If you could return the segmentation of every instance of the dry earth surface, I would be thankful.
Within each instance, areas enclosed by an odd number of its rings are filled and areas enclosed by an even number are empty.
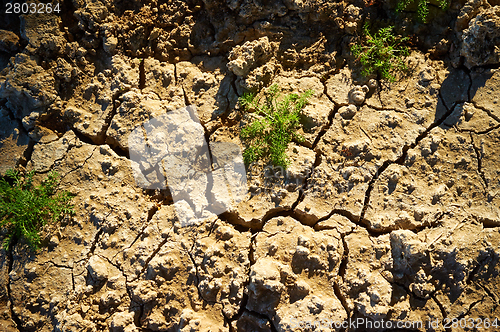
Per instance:
[[[0,249],[0,331],[314,331],[310,326],[295,327],[293,322],[356,319],[420,321],[500,317],[500,157],[500,1],[494,0],[454,1],[446,12],[431,4],[428,24],[417,23],[412,9],[396,16],[395,1],[282,0],[278,1],[215,0],[63,0],[60,14],[8,16],[0,24],[0,137],[1,173],[12,167],[35,171],[39,182],[51,169],[61,174],[61,188],[73,192],[76,215],[43,229],[43,249],[33,253],[21,238],[9,250]],[[275,82],[286,92],[315,91],[302,117],[304,142],[291,144],[288,153],[292,162],[286,177],[265,178],[262,163],[249,167],[247,196],[237,206],[220,215],[184,228],[179,222],[168,190],[142,189],[135,180],[127,138],[135,127],[157,115],[194,104],[208,142],[232,142],[243,148],[238,133],[250,117],[237,103],[238,97],[250,89],[261,91]],[[348,47],[358,40],[364,20],[395,21],[395,32],[412,36],[412,52],[408,60],[410,71],[392,83],[362,77]],[[427,324],[418,330],[444,331],[442,324],[435,328]]]

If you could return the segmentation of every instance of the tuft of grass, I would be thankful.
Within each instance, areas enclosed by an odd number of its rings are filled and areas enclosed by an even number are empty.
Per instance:
[[[429,12],[429,8],[430,0],[418,0],[417,7],[417,15],[419,20],[424,23],[427,23],[427,17]],[[401,12],[407,9],[408,6],[417,0],[400,0],[396,8],[396,12]],[[443,10],[447,9],[449,5],[449,0],[436,0],[439,7]]]
[[[39,231],[48,221],[56,222],[67,213],[69,215],[74,214],[73,206],[70,202],[73,196],[67,191],[56,193],[57,187],[59,183],[58,178],[58,174],[54,172],[49,173],[46,179],[38,186],[32,185],[34,172],[28,172],[25,176],[21,176],[18,171],[8,170],[3,178],[0,179],[0,227],[7,229],[7,236],[3,244],[4,248],[8,248],[15,238],[24,237],[29,245],[34,249],[38,249],[41,242]]]
[[[404,42],[408,40],[408,37],[401,38],[394,36],[392,32],[393,26],[386,27],[381,29],[376,34],[371,34],[368,23],[365,24],[363,29],[366,40],[365,45],[356,44],[351,47],[351,51],[363,67],[362,73],[365,77],[375,72],[381,78],[394,82],[395,78],[394,73],[397,71],[402,71],[408,69],[403,59],[410,54],[407,47],[399,46]]]
[[[269,160],[274,166],[281,166],[285,168],[289,165],[289,160],[285,152],[290,142],[294,139],[298,141],[303,141],[303,137],[296,132],[300,125],[300,116],[303,109],[307,104],[309,98],[315,93],[310,89],[300,95],[294,94],[290,94],[281,98],[280,90],[277,84],[272,84],[265,93],[265,99],[262,103],[255,98],[255,94],[251,93],[245,93],[239,100],[240,104],[248,110],[255,109],[254,115],[256,118],[253,122],[242,129],[240,136],[246,146],[243,155],[245,164],[248,165],[253,162],[262,159]]]

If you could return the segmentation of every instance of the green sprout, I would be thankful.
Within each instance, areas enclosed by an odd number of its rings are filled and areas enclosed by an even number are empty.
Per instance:
[[[427,17],[429,13],[429,8],[430,0],[418,0],[417,7],[417,15],[419,20],[424,23],[427,23]],[[399,12],[406,10],[409,5],[415,2],[415,0],[400,0],[397,6],[396,11]],[[443,10],[447,10],[448,6],[449,5],[448,0],[437,0],[438,6]]]
[[[3,178],[0,179],[0,227],[7,229],[7,235],[2,246],[7,249],[15,238],[24,237],[30,246],[35,249],[39,247],[41,242],[39,231],[48,221],[56,222],[65,214],[69,215],[74,214],[73,206],[70,203],[72,196],[70,193],[65,191],[56,193],[58,182],[58,174],[54,172],[49,173],[46,179],[38,186],[33,186],[33,178],[34,172],[29,172],[23,177],[16,171],[12,170],[8,170]]]
[[[393,26],[383,28],[373,35],[370,32],[368,23],[365,23],[363,31],[366,38],[366,45],[362,46],[358,44],[353,45],[351,48],[352,53],[360,62],[363,67],[362,72],[363,76],[368,76],[373,73],[377,73],[382,78],[394,82],[395,80],[394,72],[399,71],[406,70],[407,66],[404,62],[404,57],[409,56],[409,51],[407,47],[399,47],[400,43],[407,41],[409,37],[398,38],[392,34]]]
[[[297,134],[297,130],[300,126],[300,118],[303,108],[308,104],[308,98],[313,95],[313,90],[308,90],[299,95],[292,93],[281,98],[280,90],[277,84],[273,84],[265,93],[265,100],[261,105],[260,101],[255,99],[255,94],[251,93],[245,93],[239,100],[240,104],[248,110],[255,109],[254,115],[256,118],[253,122],[242,129],[240,136],[247,146],[243,153],[245,165],[261,159],[268,159],[274,166],[281,166],[285,168],[289,165],[289,160],[285,153],[289,144],[294,139],[300,142],[304,140],[302,136]]]

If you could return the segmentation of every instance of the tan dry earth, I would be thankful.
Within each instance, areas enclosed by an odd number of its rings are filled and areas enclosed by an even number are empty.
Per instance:
[[[270,4],[247,0],[215,1],[122,2],[76,0],[63,2],[61,15],[27,15],[7,22],[15,33],[0,30],[0,51],[6,65],[0,75],[0,171],[16,166],[37,172],[38,181],[53,169],[62,175],[62,188],[75,194],[76,215],[44,229],[44,247],[34,254],[21,239],[9,250],[0,249],[0,331],[314,331],[313,327],[294,328],[298,321],[339,321],[361,318],[426,322],[445,319],[500,318],[499,268],[500,242],[500,83],[499,57],[500,5],[497,1],[454,1],[446,13],[431,6],[431,24],[413,24],[411,13],[402,14],[395,30],[418,36],[409,60],[410,73],[392,84],[360,77],[347,50],[367,18],[375,18],[378,10],[393,15],[394,0],[366,7],[362,1],[274,1]],[[287,152],[292,162],[285,176],[265,177],[264,164],[253,164],[247,172],[249,193],[239,205],[219,216],[185,228],[179,222],[168,190],[143,190],[134,179],[127,138],[138,124],[186,105],[195,105],[209,142],[231,142],[243,147],[238,134],[251,117],[237,105],[237,98],[247,89],[263,89],[276,82],[286,92],[316,91],[302,117],[304,143],[292,143]],[[416,330],[443,331],[443,323],[435,329],[427,324]]]

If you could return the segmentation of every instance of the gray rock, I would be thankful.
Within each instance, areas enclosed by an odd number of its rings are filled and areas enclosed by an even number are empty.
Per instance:
[[[93,255],[89,260],[88,266],[88,270],[90,275],[96,282],[98,281],[102,281],[108,278],[109,272],[109,265],[111,265],[102,258],[96,255]]]
[[[469,69],[475,66],[500,64],[500,6],[495,6],[490,8],[482,10],[470,21],[469,26],[463,33],[462,38],[462,44],[460,54],[465,57],[465,64]]]

